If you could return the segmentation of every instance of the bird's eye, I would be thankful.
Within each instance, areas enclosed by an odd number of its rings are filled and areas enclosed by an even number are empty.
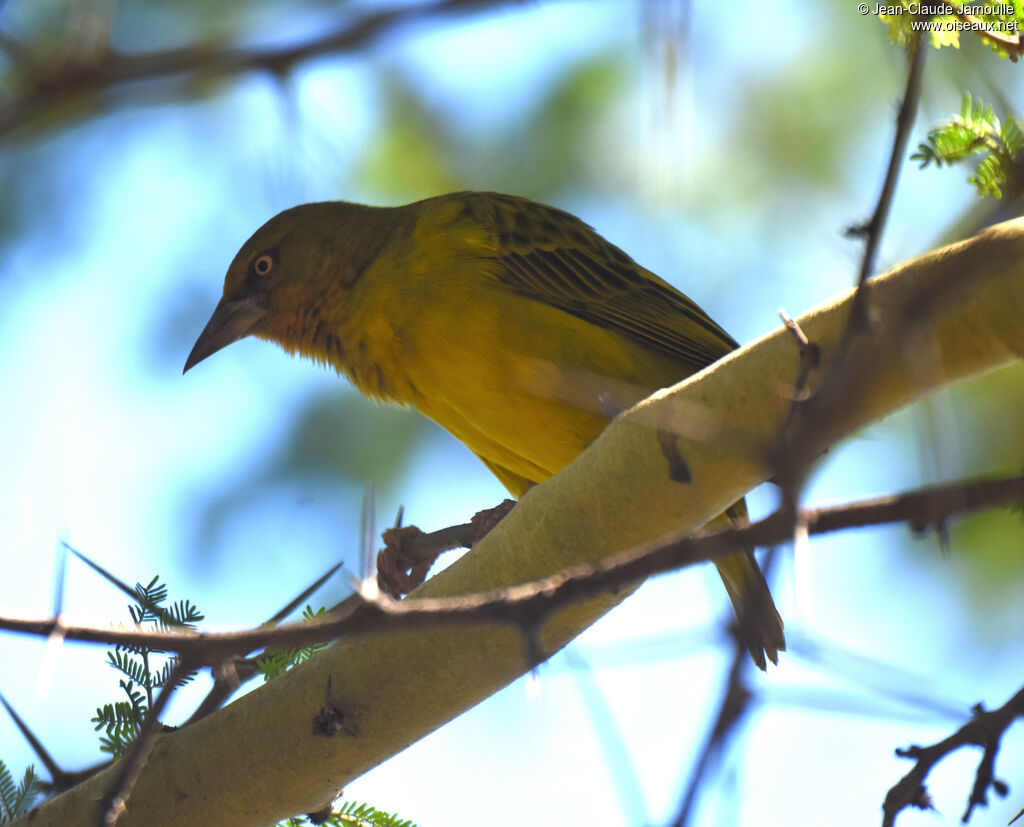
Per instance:
[[[252,262],[251,269],[254,274],[260,276],[265,276],[271,272],[275,265],[275,257],[269,253],[263,253]]]

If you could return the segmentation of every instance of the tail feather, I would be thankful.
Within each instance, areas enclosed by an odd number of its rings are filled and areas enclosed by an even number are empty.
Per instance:
[[[716,564],[737,616],[740,637],[748,649],[755,664],[762,670],[766,670],[766,658],[774,664],[778,663],[778,652],[785,650],[786,646],[782,620],[775,606],[769,589],[750,549],[745,549],[717,560]],[[720,527],[747,524],[746,505],[741,501],[710,524]]]

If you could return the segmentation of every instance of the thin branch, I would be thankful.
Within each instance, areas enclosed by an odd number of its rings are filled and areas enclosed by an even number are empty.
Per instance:
[[[720,703],[713,727],[701,752],[687,784],[678,813],[671,823],[672,827],[685,827],[690,824],[698,794],[714,762],[721,753],[729,736],[744,718],[754,697],[745,676],[749,659],[747,648],[737,636],[725,692]]]
[[[114,827],[124,810],[130,793],[154,746],[161,727],[159,719],[171,697],[182,681],[194,667],[183,658],[174,667],[156,699],[130,749],[117,764],[117,773],[113,783],[100,801],[96,823],[97,827]]]
[[[698,794],[714,762],[722,752],[728,737],[736,728],[749,708],[754,695],[745,676],[749,659],[748,650],[740,635],[736,634],[728,677],[715,721],[688,780],[677,815],[672,822],[672,827],[683,827],[690,824]]]
[[[866,223],[847,229],[847,235],[864,237],[865,245],[856,286],[846,320],[827,371],[813,394],[807,394],[804,388],[810,377],[809,348],[815,347],[783,311],[779,311],[786,326],[796,339],[800,355],[800,369],[794,385],[793,400],[781,425],[774,445],[769,451],[769,461],[776,470],[775,478],[782,491],[784,503],[795,507],[801,474],[806,470],[808,460],[803,451],[791,450],[807,440],[807,428],[813,428],[821,411],[849,391],[847,378],[853,345],[857,339],[870,326],[867,311],[869,283],[894,195],[920,96],[925,50],[916,34],[911,40],[907,80],[896,123],[896,128],[883,186],[871,217]]]
[[[235,652],[228,658],[211,668],[215,682],[204,699],[185,723],[184,727],[205,717],[217,709],[245,682],[259,674],[258,661],[269,653],[263,652],[253,658],[238,658],[248,652]],[[263,628],[275,627],[289,616],[333,575],[344,564],[338,563],[308,586],[263,624]]]
[[[232,633],[202,633],[191,631],[150,632],[138,630],[118,630],[64,625],[64,636],[70,640],[146,647],[158,651],[174,651],[197,666],[218,664],[232,655],[268,646],[300,646],[345,635],[359,635],[404,629],[508,622],[526,631],[563,606],[598,595],[617,592],[626,584],[734,552],[738,544],[758,548],[783,543],[792,535],[793,519],[784,514],[774,514],[754,524],[698,537],[688,537],[665,543],[647,545],[613,556],[598,564],[577,565],[540,580],[459,597],[418,599],[396,602],[383,597],[373,601],[359,599],[349,611],[327,619],[271,629],[256,629]],[[953,515],[983,508],[1024,502],[1024,475],[1014,477],[952,484],[840,506],[800,511],[797,516],[815,534],[868,525],[905,522],[916,528],[942,523]],[[44,637],[50,634],[57,621],[0,617],[0,628]]]
[[[1005,785],[994,777],[994,764],[1002,736],[1018,717],[1024,718],[1024,687],[997,710],[985,711],[979,706],[975,708],[972,719],[952,735],[928,747],[913,746],[895,751],[897,755],[915,760],[915,766],[887,793],[883,806],[883,827],[892,827],[899,812],[909,806],[925,809],[931,809],[931,801],[925,786],[925,780],[935,764],[963,746],[980,746],[983,752],[966,810],[962,817],[964,824],[968,821],[975,807],[987,805],[987,794],[990,787],[1001,793],[1005,793]]]
[[[802,514],[808,525],[809,533],[818,534],[858,527],[906,521],[914,531],[919,531],[941,524],[954,514],[970,512],[983,508],[1021,503],[1020,497],[1024,492],[1024,475],[1014,477],[968,482],[961,482],[926,488],[916,492],[868,499],[846,505],[803,510]]]
[[[397,29],[401,25],[455,12],[473,12],[504,4],[501,0],[441,0],[431,5],[406,5],[372,13],[331,33],[294,46],[264,49],[244,49],[196,45],[185,48],[126,55],[108,49],[88,61],[65,59],[48,74],[31,75],[23,81],[24,91],[10,98],[0,109],[0,139],[40,118],[57,108],[84,97],[122,90],[130,84],[194,77],[220,78],[258,70],[284,76],[300,63],[322,55],[354,51]],[[24,53],[16,44],[8,42],[5,47],[9,52]],[[32,65],[23,59],[21,65]]]
[[[801,474],[806,471],[808,460],[803,451],[793,449],[808,442],[808,429],[814,429],[819,421],[828,421],[829,408],[854,397],[859,389],[850,381],[853,346],[859,336],[869,329],[868,306],[869,280],[874,271],[877,254],[891,208],[910,133],[915,119],[921,92],[925,49],[918,34],[911,38],[907,79],[896,122],[896,127],[884,182],[871,218],[864,224],[848,229],[846,234],[863,237],[865,244],[856,286],[846,320],[828,367],[814,393],[804,396],[803,388],[798,384],[794,400],[780,429],[776,444],[770,455],[785,500],[795,503]],[[797,335],[801,356],[800,379],[806,382],[810,376],[805,363],[806,347],[802,346],[801,337]]]
[[[866,242],[857,285],[862,286],[874,272],[875,261],[895,193],[900,171],[904,163],[907,143],[915,120],[920,97],[924,66],[924,57],[926,50],[919,35],[915,35],[910,41],[909,66],[905,90],[897,117],[896,128],[884,183],[871,218],[865,224],[848,229],[847,234],[863,237]],[[863,321],[864,300],[851,309],[851,320],[859,318],[859,323]]]
[[[720,702],[714,724],[700,753],[688,780],[677,815],[672,823],[672,827],[684,827],[691,823],[698,793],[704,788],[705,781],[715,762],[722,753],[731,734],[737,729],[757,697],[747,678],[750,663],[748,650],[738,624],[731,622],[730,627],[734,646],[725,691]],[[773,547],[766,556],[763,569],[766,580],[770,580],[777,549]]]
[[[810,459],[800,447],[815,440],[808,439],[810,432],[822,422],[830,421],[828,414],[839,404],[846,404],[859,390],[851,380],[853,363],[852,351],[855,342],[869,327],[868,310],[869,279],[874,271],[877,254],[891,207],[920,97],[925,53],[919,35],[911,39],[907,80],[896,122],[896,127],[884,182],[871,218],[866,223],[847,229],[847,235],[862,237],[866,241],[857,282],[846,320],[826,371],[813,394],[806,394],[803,385],[810,377],[807,355],[808,347],[818,347],[782,318],[796,338],[801,355],[800,368],[792,402],[768,457],[770,464],[776,469],[775,478],[782,490],[783,501],[795,507],[801,475],[805,472]]]

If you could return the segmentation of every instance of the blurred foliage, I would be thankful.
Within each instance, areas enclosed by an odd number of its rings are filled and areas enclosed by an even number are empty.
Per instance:
[[[516,190],[523,169],[531,171],[531,188],[539,192],[536,197],[583,188],[606,192],[616,176],[609,176],[599,139],[602,122],[616,119],[619,96],[626,90],[627,66],[620,55],[606,54],[583,61],[561,79],[537,105],[527,120],[513,125],[499,145],[490,145],[485,157],[506,159],[499,169],[501,175],[494,188],[501,190]]]
[[[89,50],[109,47],[127,53],[210,44],[244,41],[250,38],[274,36],[280,29],[280,20],[292,17],[299,21],[313,18],[325,11],[351,13],[358,4],[342,0],[226,0],[210,3],[205,0],[33,0],[26,2],[15,1],[4,3],[0,20],[7,35],[28,46],[33,57],[48,56],[52,59],[81,56]]]
[[[107,651],[107,663],[123,676],[119,681],[121,692],[128,700],[119,700],[97,707],[95,716],[91,720],[96,731],[105,730],[100,739],[100,750],[116,758],[123,757],[137,738],[154,703],[156,692],[168,686],[174,677],[173,686],[179,688],[192,681],[199,670],[190,669],[176,676],[182,658],[144,646],[124,644]],[[157,632],[196,630],[198,623],[204,619],[203,614],[187,598],[165,606],[168,596],[168,588],[155,576],[145,585],[137,583],[134,588],[137,601],[128,607],[134,629]]]
[[[370,480],[382,486],[388,486],[402,470],[403,460],[407,460],[415,443],[436,427],[420,416],[408,411],[368,402],[356,393],[343,387],[336,392],[311,399],[309,405],[297,416],[296,427],[277,464],[275,473],[286,475],[300,471],[321,476],[330,474],[333,469],[345,469],[345,476],[360,483]]]
[[[398,815],[379,810],[372,806],[361,802],[347,801],[340,804],[337,810],[324,820],[318,813],[316,820],[301,816],[288,819],[279,823],[279,827],[302,827],[313,824],[323,824],[329,827],[416,827],[414,822],[402,818]]]
[[[364,155],[360,166],[361,186],[371,191],[378,192],[385,201],[417,200],[439,192],[453,191],[466,188],[454,167],[457,162],[453,151],[457,145],[441,113],[435,111],[417,94],[415,86],[398,71],[385,69],[380,72],[377,86],[384,111],[377,136]]]
[[[1024,410],[1024,364],[1016,363],[951,386],[917,403],[890,433],[890,439],[904,446],[901,458],[917,457],[917,474],[923,486],[936,481],[1015,476],[1024,466],[1024,418],[1015,413]],[[902,530],[897,536],[899,554],[925,575],[921,582],[944,583],[942,593],[952,598],[950,609],[972,619],[965,626],[978,641],[984,637],[993,648],[1004,645],[1010,634],[1024,633],[1024,618],[1016,609],[1024,582],[1024,513],[1019,507],[1004,507],[955,517],[942,527],[929,526],[921,535]],[[1007,629],[1008,617],[1014,617],[1015,629]]]
[[[735,111],[736,123],[725,147],[724,158],[735,159],[748,170],[742,190],[732,192],[738,198],[763,197],[779,188],[779,181],[786,181],[787,197],[802,197],[805,191],[836,190],[843,184],[852,152],[864,138],[859,125],[868,120],[891,76],[866,70],[873,54],[867,50],[854,54],[814,48],[805,49],[786,64],[789,69],[751,77],[743,88],[742,98]],[[851,73],[863,81],[851,85]]]
[[[370,145],[361,165],[361,185],[386,200],[413,200],[444,192],[474,189],[516,192],[540,200],[568,190],[600,189],[604,181],[603,171],[595,162],[594,137],[624,87],[625,61],[612,55],[597,55],[577,64],[536,100],[524,119],[503,123],[502,130],[492,134],[467,133],[453,124],[447,112],[416,79],[396,68],[381,68],[379,86],[384,111],[377,139]]]
[[[957,460],[951,471],[954,476],[969,478],[980,474],[1009,475],[1020,473],[1024,463],[1024,365],[1018,363],[951,389],[949,393],[949,408],[955,412],[956,431],[946,436],[957,441],[951,453]],[[1024,512],[1020,507],[978,513],[952,523],[950,535],[954,549],[965,557],[967,565],[956,568],[967,573],[968,581],[956,584],[980,616],[1018,600],[1024,581]]]

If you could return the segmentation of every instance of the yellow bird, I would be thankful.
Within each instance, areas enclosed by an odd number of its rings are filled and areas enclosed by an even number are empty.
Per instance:
[[[288,209],[268,221],[241,248],[228,270],[222,297],[187,360],[184,371],[234,341],[253,335],[335,368],[371,398],[417,408],[468,446],[516,498],[560,470],[584,450],[608,424],[608,400],[621,409],[709,365],[738,345],[692,300],[641,266],[574,215],[523,198],[487,192],[464,192],[438,196],[400,207],[375,207],[343,202],[312,203]],[[782,623],[752,554],[737,552],[717,564],[738,616],[746,644],[759,667],[785,647]],[[747,512],[741,500],[718,520],[742,520]]]

